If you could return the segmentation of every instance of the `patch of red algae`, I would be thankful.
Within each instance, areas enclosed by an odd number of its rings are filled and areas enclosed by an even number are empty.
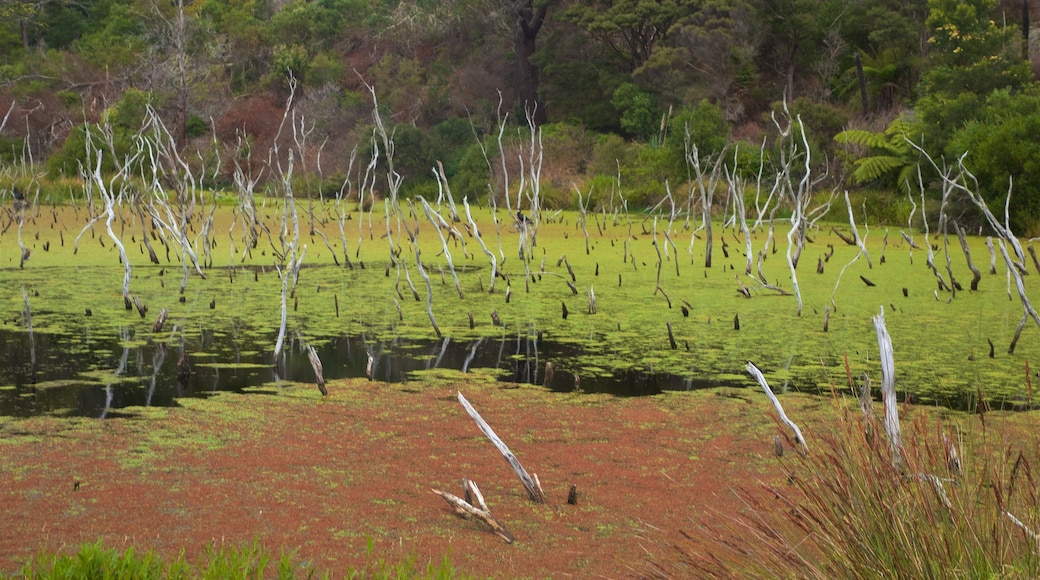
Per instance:
[[[69,551],[100,538],[108,548],[154,550],[171,559],[182,553],[193,563],[208,545],[244,547],[258,541],[275,556],[295,549],[295,560],[333,574],[372,562],[373,555],[392,564],[412,557],[420,566],[447,558],[461,575],[498,578],[637,577],[648,573],[648,563],[668,557],[681,532],[709,514],[736,513],[743,507],[732,491],[735,486],[753,488],[757,479],[775,480],[772,437],[775,430],[765,398],[749,390],[700,391],[639,398],[550,393],[538,387],[477,383],[391,385],[364,381],[337,381],[329,384],[330,397],[322,399],[313,385],[182,401],[183,409],[131,409],[122,417],[103,420],[50,418],[4,419],[0,426],[0,508],[4,521],[0,541],[0,571],[14,572],[25,559],[42,549]],[[538,475],[550,503],[531,503],[514,473],[456,400],[460,389],[529,471]],[[432,488],[462,495],[461,478],[477,482],[494,516],[517,537],[509,546],[480,521],[461,519]],[[571,484],[578,486],[578,505],[565,503]],[[804,406],[817,405],[810,399],[794,399]]]

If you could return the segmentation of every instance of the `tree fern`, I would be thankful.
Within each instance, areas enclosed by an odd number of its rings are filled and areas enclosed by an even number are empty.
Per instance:
[[[868,153],[854,161],[855,168],[851,177],[853,183],[862,184],[876,181],[894,183],[904,190],[908,188],[917,160],[913,150],[904,136],[909,128],[909,122],[900,117],[895,119],[883,132],[872,132],[860,129],[850,129],[837,134],[834,138],[838,143],[856,145],[868,149]]]

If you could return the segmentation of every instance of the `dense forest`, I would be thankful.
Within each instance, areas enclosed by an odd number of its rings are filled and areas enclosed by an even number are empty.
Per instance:
[[[1040,236],[1040,98],[1029,0],[250,0],[4,0],[0,4],[0,186],[6,195],[16,186],[46,201],[70,190],[81,177],[88,143],[103,142],[109,172],[128,157],[133,135],[158,122],[168,130],[181,156],[212,190],[247,185],[277,195],[279,185],[269,165],[273,148],[296,151],[293,195],[336,195],[356,185],[369,162],[388,163],[386,145],[372,137],[376,118],[386,121],[393,136],[393,170],[402,175],[401,194],[434,196],[448,182],[455,197],[480,200],[503,195],[507,175],[523,175],[523,144],[536,136],[540,143],[539,178],[546,207],[574,207],[580,197],[602,199],[622,190],[632,209],[649,206],[691,181],[690,151],[748,177],[765,174],[783,153],[774,147],[786,117],[806,134],[804,156],[824,177],[821,188],[853,190],[869,220],[905,221],[910,196],[933,190],[935,165],[916,171],[924,149],[939,164],[964,162],[991,203],[1003,207],[1011,183],[1010,221],[1022,233]]]

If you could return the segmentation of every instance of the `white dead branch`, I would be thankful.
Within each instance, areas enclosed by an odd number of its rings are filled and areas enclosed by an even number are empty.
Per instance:
[[[537,503],[545,503],[545,496],[536,476],[532,478],[502,440],[498,437],[490,426],[479,414],[459,391],[456,397],[480,429],[500,452],[520,479],[531,500]]]
[[[779,416],[780,420],[792,430],[796,442],[800,444],[803,452],[808,454],[808,448],[800,429],[793,421],[788,418],[780,402],[769,386],[763,374],[753,362],[748,361],[746,368],[749,373],[757,380],[762,388],[773,404]]]
[[[894,356],[892,343],[884,319],[884,306],[882,306],[878,315],[873,318],[876,331],[879,349],[879,357],[882,373],[882,384],[881,388],[884,406],[884,424],[892,453],[892,460],[893,466],[898,467],[902,462],[902,451],[901,436],[895,388]]]
[[[476,223],[472,217],[467,198],[464,196],[463,201],[465,213],[473,235],[477,240],[486,256],[489,258],[491,265],[491,274],[488,292],[493,293],[496,278],[498,273],[497,265],[497,260],[493,252],[489,250],[480,233]]]
[[[464,517],[473,516],[481,520],[487,525],[508,544],[514,543],[515,538],[505,527],[494,518],[486,504],[482,495],[474,482],[468,479],[463,480],[465,494],[467,499],[460,498],[452,494],[435,489],[431,490],[442,498],[455,509],[456,513]],[[476,500],[477,505],[472,505],[471,500]]]
[[[316,379],[316,383],[323,397],[329,395],[325,385],[325,380],[323,374],[323,367],[316,351],[312,345],[307,345],[306,349],[309,361],[315,374]]]

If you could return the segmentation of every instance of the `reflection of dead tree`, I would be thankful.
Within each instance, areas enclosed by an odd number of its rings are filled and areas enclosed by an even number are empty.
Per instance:
[[[22,292],[25,310],[25,320],[29,338],[30,360],[30,368],[35,371],[36,363],[35,342],[35,338],[33,329],[31,311],[28,293],[23,286]]]

